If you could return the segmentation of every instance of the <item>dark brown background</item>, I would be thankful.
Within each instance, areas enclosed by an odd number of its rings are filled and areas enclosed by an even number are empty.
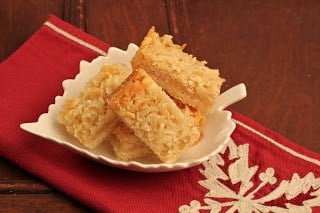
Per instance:
[[[316,152],[320,153],[320,92],[320,0],[260,0],[244,1],[212,0],[186,1],[161,0],[125,1],[97,0],[93,1],[85,0],[58,0],[54,1],[44,0],[0,0],[0,62],[12,53],[40,27],[51,13],[91,34],[113,46],[124,48],[131,42],[139,44],[149,27],[155,25],[159,33],[171,33],[177,43],[188,43],[188,51],[202,59],[206,59],[211,67],[220,69],[222,76],[227,80],[222,89],[224,90],[243,81],[247,85],[248,97],[240,103],[235,104],[232,108],[253,119],[265,126],[278,132],[296,143]],[[52,211],[75,212],[89,211],[86,207],[57,191],[31,175],[5,160],[0,158],[0,211],[21,212],[48,212]]]

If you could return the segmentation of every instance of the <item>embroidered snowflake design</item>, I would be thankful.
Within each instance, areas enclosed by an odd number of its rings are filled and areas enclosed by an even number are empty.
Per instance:
[[[249,144],[237,145],[231,140],[226,148],[222,152],[203,164],[204,169],[199,169],[206,179],[197,182],[210,191],[204,197],[203,204],[196,200],[191,201],[189,205],[181,205],[178,212],[185,213],[195,213],[206,211],[212,213],[224,212],[231,213],[235,212],[244,213],[258,212],[293,213],[312,213],[311,207],[320,206],[320,178],[316,178],[312,172],[308,173],[305,177],[301,178],[297,173],[293,174],[291,180],[283,180],[278,184],[274,168],[269,167],[263,172],[257,175],[258,166],[249,167],[248,163],[249,149]],[[300,196],[303,196],[303,201],[298,203],[294,200]],[[225,161],[221,155],[226,154],[226,150],[230,150]],[[256,178],[256,182],[258,181],[259,185],[254,185],[251,178]],[[280,204],[276,201],[280,199],[286,200]],[[269,186],[268,190],[260,190]],[[239,189],[234,189],[237,184]]]

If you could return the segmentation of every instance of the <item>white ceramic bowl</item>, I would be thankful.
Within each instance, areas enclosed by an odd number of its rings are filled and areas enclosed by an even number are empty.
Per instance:
[[[156,172],[173,171],[188,168],[200,164],[219,152],[224,147],[235,127],[235,123],[231,120],[231,112],[222,109],[240,100],[246,96],[246,90],[243,83],[230,89],[218,97],[213,111],[207,118],[206,124],[204,128],[204,136],[200,142],[186,152],[174,163],[163,163],[157,160],[145,158],[134,161],[125,162],[117,160],[114,155],[111,146],[106,143],[100,144],[96,149],[92,150],[85,147],[74,138],[67,133],[63,126],[58,123],[56,119],[59,112],[63,104],[68,98],[79,96],[80,92],[88,80],[94,76],[99,72],[102,65],[108,63],[119,63],[126,64],[130,70],[131,68],[130,62],[138,48],[135,44],[130,44],[127,50],[122,50],[117,48],[111,47],[108,52],[108,56],[102,56],[98,57],[91,62],[81,61],[80,66],[80,72],[76,75],[75,79],[68,79],[63,82],[64,94],[55,98],[55,103],[50,105],[47,113],[42,114],[39,118],[37,122],[28,123],[24,123],[19,126],[26,131],[67,147],[83,156],[104,164],[115,167],[130,170],[146,172]]]

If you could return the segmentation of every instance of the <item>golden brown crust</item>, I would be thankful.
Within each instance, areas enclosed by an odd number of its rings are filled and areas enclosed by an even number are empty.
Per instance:
[[[127,161],[137,158],[139,158],[147,156],[152,154],[152,152],[149,147],[144,144],[139,138],[134,135],[133,131],[124,124],[125,123],[120,122],[117,127],[113,130],[113,134],[110,138],[110,142],[113,148],[116,158],[120,160]]]
[[[68,132],[75,137],[85,146],[91,149],[96,147],[110,134],[113,129],[117,119],[115,113],[107,107],[106,98],[108,93],[110,93],[118,86],[122,83],[122,82],[130,73],[126,66],[117,64],[118,65],[107,65],[103,66],[100,72],[88,82],[78,98],[72,98],[66,101],[62,108],[62,109],[57,118],[59,123],[63,124]]]
[[[138,158],[154,155],[151,149],[136,136],[135,136],[133,131],[129,128],[122,122],[120,121],[116,128],[112,131],[112,135],[110,136],[108,140],[112,146],[115,154],[116,158],[120,160],[127,161]],[[180,101],[172,98],[180,109],[181,109],[184,114],[188,116],[190,126],[197,128],[200,133],[200,137],[193,145],[197,144],[201,138],[203,134],[203,129],[204,125],[205,117],[201,112],[191,107],[184,104]]]
[[[159,158],[161,160],[165,162],[175,162],[185,150],[193,145],[200,137],[199,129],[191,125],[190,124],[189,119],[178,107],[174,102],[153,80],[144,70],[139,69],[134,71],[127,79],[115,92],[110,95],[108,102],[110,108],[116,112],[119,117],[127,126],[133,130],[135,135],[141,139]]]
[[[198,141],[193,145],[196,145],[197,144],[203,135],[203,130],[205,123],[206,119],[204,114],[200,111],[192,107],[185,104],[179,100],[169,95],[169,96],[177,105],[182,111],[184,114],[188,116],[189,120],[189,124],[197,128],[200,133],[200,137]]]
[[[180,46],[173,43],[171,36],[167,35],[160,37],[158,33],[156,33],[154,28],[151,28],[143,40],[139,49],[131,62],[133,69],[144,68],[152,78],[165,90],[172,96],[186,104],[191,106],[201,111],[206,115],[213,107],[215,98],[219,95],[221,86],[224,80],[219,77],[219,70],[207,68],[205,61],[199,61],[194,57],[182,51],[185,45]]]

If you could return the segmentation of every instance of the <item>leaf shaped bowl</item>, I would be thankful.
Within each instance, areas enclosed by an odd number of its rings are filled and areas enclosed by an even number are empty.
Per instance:
[[[30,123],[24,123],[20,125],[23,130],[64,146],[88,158],[107,165],[123,169],[144,172],[162,172],[179,170],[192,167],[200,164],[219,152],[224,147],[235,128],[235,124],[231,118],[231,112],[223,110],[224,108],[242,99],[246,96],[246,89],[244,84],[240,84],[230,89],[219,96],[216,101],[215,107],[207,118],[206,124],[204,128],[204,135],[200,142],[187,151],[174,163],[165,163],[153,158],[143,158],[136,160],[126,162],[117,160],[114,155],[111,145],[106,142],[99,145],[96,149],[92,150],[87,148],[78,142],[77,139],[67,133],[63,126],[58,123],[56,118],[64,102],[69,98],[78,96],[88,80],[97,74],[103,64],[114,63],[121,63],[126,65],[131,70],[131,60],[138,48],[135,44],[129,44],[127,50],[123,50],[113,47],[109,48],[107,56],[99,56],[91,62],[83,61],[80,62],[80,71],[74,79],[70,79],[63,81],[64,95],[55,97],[55,103],[50,105],[47,112],[39,116],[38,121]]]

